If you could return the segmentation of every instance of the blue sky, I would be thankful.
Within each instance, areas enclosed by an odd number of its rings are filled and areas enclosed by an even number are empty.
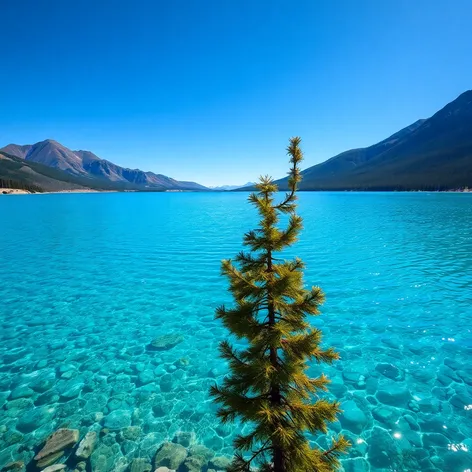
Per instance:
[[[8,143],[33,143],[50,137],[73,149],[86,149],[121,165],[167,174],[178,179],[192,180],[208,185],[244,183],[266,173],[280,178],[287,170],[285,147],[289,136],[302,136],[306,168],[345,150],[373,144],[420,118],[427,117],[472,86],[472,28],[472,2],[468,0],[315,0],[297,1],[257,0],[173,1],[35,0],[0,0],[1,35],[0,48],[0,147]]]

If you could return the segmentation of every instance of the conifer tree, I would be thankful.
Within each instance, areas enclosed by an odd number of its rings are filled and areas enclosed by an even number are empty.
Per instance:
[[[220,406],[217,414],[223,423],[232,422],[238,419],[252,427],[250,433],[238,435],[234,442],[236,453],[228,472],[243,472],[255,470],[262,472],[324,472],[337,470],[339,457],[350,445],[342,436],[333,439],[327,451],[311,446],[305,433],[327,434],[327,422],[334,422],[340,409],[338,402],[332,402],[318,395],[327,390],[328,378],[323,374],[316,378],[310,378],[306,372],[309,360],[329,364],[340,357],[332,348],[321,348],[321,330],[309,326],[307,316],[319,314],[318,308],[325,298],[319,287],[304,289],[303,274],[304,263],[298,258],[286,261],[277,257],[279,252],[295,243],[302,228],[302,218],[296,214],[297,187],[301,177],[299,165],[303,158],[299,137],[291,138],[287,151],[290,157],[289,190],[280,202],[276,202],[277,186],[269,176],[261,177],[256,192],[250,195],[249,200],[257,209],[260,216],[259,227],[245,234],[243,242],[250,250],[241,252],[232,260],[222,261],[222,272],[229,280],[230,290],[235,302],[232,308],[221,306],[216,311],[216,316],[232,334],[246,343],[245,349],[236,350],[227,340],[220,343],[221,356],[229,362],[230,372],[220,386],[214,385],[209,393]],[[279,229],[278,224],[281,216],[289,221],[284,229]]]

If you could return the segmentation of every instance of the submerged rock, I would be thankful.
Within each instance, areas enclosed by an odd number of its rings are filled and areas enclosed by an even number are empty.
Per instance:
[[[49,466],[42,470],[42,472],[58,472],[66,469],[66,465],[64,464],[54,464],[56,465]]]
[[[13,409],[22,410],[26,410],[34,406],[34,405],[33,401],[29,398],[21,398],[13,400],[12,400],[6,403],[4,407],[7,410]]]
[[[443,433],[445,430],[444,425],[445,427],[445,418],[439,415],[423,415],[419,418],[418,422],[420,429],[423,433],[430,432]]]
[[[403,433],[404,438],[413,446],[417,448],[422,448],[423,444],[422,443],[422,438],[418,432],[412,430],[408,430]]]
[[[2,355],[3,362],[7,365],[25,357],[27,355],[27,351],[23,348],[15,348],[11,349]]]
[[[96,443],[97,437],[97,433],[94,431],[92,431],[87,433],[80,443],[75,454],[78,459],[87,459],[92,453]]]
[[[175,443],[179,444],[185,447],[188,447],[195,442],[196,437],[194,432],[186,432],[180,431],[175,434],[173,439],[172,442]]]
[[[162,392],[171,392],[173,388],[174,382],[172,376],[173,375],[166,373],[168,374],[163,375],[160,381],[160,387]]]
[[[150,370],[145,370],[139,373],[138,378],[139,384],[142,385],[146,385],[150,383],[155,381],[155,376],[153,371],[149,369]]]
[[[350,400],[346,402],[343,402],[342,406],[343,412],[339,415],[339,420],[344,428],[349,430],[355,433],[359,433],[363,430],[366,425],[368,421],[367,417],[364,413],[357,405],[354,401]]]
[[[54,413],[53,409],[49,407],[43,406],[28,411],[23,414],[19,419],[17,425],[17,430],[23,433],[28,433],[32,432],[51,420]]]
[[[36,465],[40,469],[41,469],[50,465],[62,458],[64,454],[64,451],[59,451],[59,452],[51,454],[39,460]]]
[[[134,441],[138,439],[138,438],[141,434],[141,428],[138,426],[131,426],[124,428],[121,432],[121,437],[125,440]]]
[[[231,463],[231,461],[226,457],[222,456],[218,456],[216,457],[215,457],[209,461],[209,467],[214,469],[217,470],[226,470]]]
[[[206,461],[205,460],[202,456],[189,456],[187,458],[179,469],[183,472],[199,472],[203,469],[202,468]]]
[[[355,458],[354,458],[341,461],[343,467],[345,472],[370,472],[370,466],[368,462],[363,458],[359,457]]]
[[[384,386],[381,390],[377,391],[376,397],[380,403],[398,407],[406,407],[411,398],[411,394],[406,386],[395,384],[391,384],[393,385]]]
[[[29,383],[29,387],[33,390],[38,393],[43,393],[47,391],[53,387],[55,382],[55,374],[53,370],[43,373],[42,374]]]
[[[378,468],[387,468],[391,466],[394,458],[398,457],[399,450],[390,434],[386,430],[374,426],[370,440],[368,443],[368,458],[371,465]]]
[[[390,379],[397,381],[404,380],[405,376],[403,372],[398,369],[397,367],[392,364],[386,363],[379,363],[375,368],[375,370],[384,376]]]
[[[92,470],[95,472],[105,472],[110,469],[109,468],[108,460],[107,455],[103,454],[99,454],[97,455],[92,455]]]
[[[163,466],[176,470],[181,466],[187,457],[187,450],[181,445],[176,443],[166,442],[159,448],[157,452],[154,460],[154,464],[155,468]]]
[[[458,393],[452,396],[450,400],[451,405],[461,410],[463,410],[469,407],[472,403],[472,395],[468,395],[464,393],[460,392],[458,392]]]
[[[22,434],[12,429],[9,430],[3,433],[1,437],[4,442],[6,446],[10,446],[14,444],[16,444],[22,441],[24,437]]]
[[[461,378],[464,383],[470,386],[472,386],[472,373],[464,370],[458,370],[457,373],[457,375]]]
[[[414,419],[412,415],[407,414],[403,417],[407,422],[411,430],[418,431],[420,430],[419,426],[415,418]]]
[[[128,462],[126,458],[124,457],[120,457],[115,463],[114,467],[113,472],[126,472],[128,469]]]
[[[447,447],[449,443],[449,440],[443,434],[437,433],[425,433],[427,434],[423,434],[423,443],[425,447],[435,447],[433,446],[442,447]]]
[[[400,415],[400,411],[395,408],[385,405],[381,405],[371,411],[374,418],[378,421],[382,423],[389,428],[393,428]]]
[[[182,335],[175,333],[171,333],[169,334],[163,335],[156,338],[149,344],[149,349],[154,350],[167,350],[172,348],[183,341],[185,339]]]
[[[49,437],[45,445],[34,458],[36,461],[40,461],[45,458],[52,455],[60,452],[62,456],[64,450],[68,448],[72,447],[78,442],[79,438],[79,430],[65,429],[66,428],[58,430]]]
[[[215,452],[200,444],[198,444],[190,447],[188,452],[190,456],[200,456],[204,458],[207,461],[214,457],[215,456]]]
[[[337,398],[341,398],[346,394],[347,390],[347,388],[343,382],[339,379],[333,379],[329,386],[329,391],[331,394]]]
[[[364,377],[364,381],[365,381],[365,377],[362,372],[345,370],[342,373],[343,378],[345,382],[356,384],[358,383],[362,375]]]
[[[111,430],[115,430],[124,428],[130,426],[131,422],[131,412],[128,410],[114,410],[106,417],[104,423],[105,427]]]
[[[433,369],[429,369],[417,368],[418,369],[414,369],[410,370],[410,374],[418,381],[423,383],[427,383],[431,381],[436,378],[436,373]]]
[[[146,459],[142,458],[136,458],[131,462],[130,471],[131,472],[149,472],[152,470],[152,466],[150,462]]]
[[[10,397],[11,400],[16,400],[16,399],[32,397],[35,393],[30,387],[24,385],[16,388],[11,392]]]
[[[60,399],[59,395],[55,392],[51,390],[48,391],[42,394],[36,399],[35,404],[37,406],[39,406],[56,403]]]
[[[16,462],[11,462],[7,464],[0,469],[0,472],[21,472],[25,470],[25,465],[23,461],[14,461]]]
[[[70,400],[78,397],[83,389],[84,385],[83,383],[75,383],[71,385],[61,393],[61,397],[66,400]]]
[[[115,471],[115,465],[117,458],[121,456],[121,452],[119,444],[115,443],[113,438],[111,434],[109,437],[110,441],[108,441],[106,445],[104,442],[100,442],[90,457],[91,470],[94,472],[104,472]]]
[[[174,362],[174,365],[178,368],[184,369],[190,365],[190,361],[188,358],[184,357],[183,357]]]
[[[444,455],[444,470],[450,471],[454,471],[456,470],[460,471],[470,469],[472,464],[472,460],[470,456],[470,452],[461,449],[454,452],[449,452]]]
[[[0,392],[0,408],[4,408],[3,407],[7,402],[7,400],[10,394],[10,392]]]

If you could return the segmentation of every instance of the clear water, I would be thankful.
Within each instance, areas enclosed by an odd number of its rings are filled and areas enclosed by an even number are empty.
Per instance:
[[[217,356],[217,344],[227,333],[213,318],[214,307],[230,300],[219,272],[220,259],[235,255],[240,248],[243,232],[255,226],[256,214],[246,202],[247,194],[103,194],[14,196],[0,198],[0,356],[0,466],[14,459],[28,463],[45,437],[60,426],[78,427],[82,433],[107,428],[91,460],[95,471],[118,470],[135,457],[152,458],[159,444],[179,431],[195,431],[196,440],[220,454],[232,454],[232,435],[241,428],[220,427],[207,394],[209,386],[225,374],[225,365]],[[324,371],[333,379],[332,391],[342,402],[346,413],[331,429],[344,432],[354,444],[344,463],[345,471],[439,471],[462,472],[472,467],[472,195],[415,193],[303,193],[300,198],[300,210],[306,225],[294,252],[307,262],[306,284],[322,286],[328,299],[315,323],[324,330],[326,343],[338,348],[343,359]],[[149,351],[148,346],[154,338],[167,333],[183,335],[183,341],[164,351]],[[137,441],[120,441],[120,427],[139,426]],[[310,438],[322,445],[324,438]]]

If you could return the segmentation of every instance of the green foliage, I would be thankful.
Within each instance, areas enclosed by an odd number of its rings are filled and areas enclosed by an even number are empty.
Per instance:
[[[26,181],[16,181],[16,180],[0,178],[0,190],[5,188],[14,189],[19,189],[28,191],[34,193],[39,193],[44,192],[42,188],[34,184],[29,183]]]
[[[340,409],[338,402],[331,402],[319,396],[319,392],[326,392],[329,381],[325,375],[311,379],[306,373],[309,361],[332,363],[339,355],[331,348],[321,348],[321,331],[310,326],[306,316],[320,314],[318,309],[324,298],[320,287],[305,290],[303,280],[303,262],[298,258],[287,261],[275,257],[277,253],[294,244],[302,227],[302,218],[296,214],[297,186],[301,179],[299,165],[303,158],[299,138],[292,138],[287,150],[290,157],[289,190],[280,203],[275,201],[277,187],[270,177],[261,177],[256,193],[250,195],[249,200],[258,210],[260,217],[259,227],[245,234],[244,243],[249,249],[238,254],[235,259],[222,261],[222,273],[228,278],[230,290],[234,299],[234,307],[221,306],[216,311],[216,315],[233,335],[247,341],[247,348],[237,351],[227,340],[220,344],[221,356],[228,361],[231,373],[221,385],[212,387],[210,393],[220,407],[218,414],[223,423],[231,422],[238,418],[254,426],[251,433],[237,436],[235,440],[236,455],[228,472],[249,471],[256,464],[259,471],[294,472],[331,471],[337,469],[339,456],[350,445],[342,436],[332,440],[332,445],[325,451],[311,447],[306,437],[306,432],[327,434],[327,422],[334,422]],[[289,220],[285,229],[279,229],[278,224],[281,216]]]

